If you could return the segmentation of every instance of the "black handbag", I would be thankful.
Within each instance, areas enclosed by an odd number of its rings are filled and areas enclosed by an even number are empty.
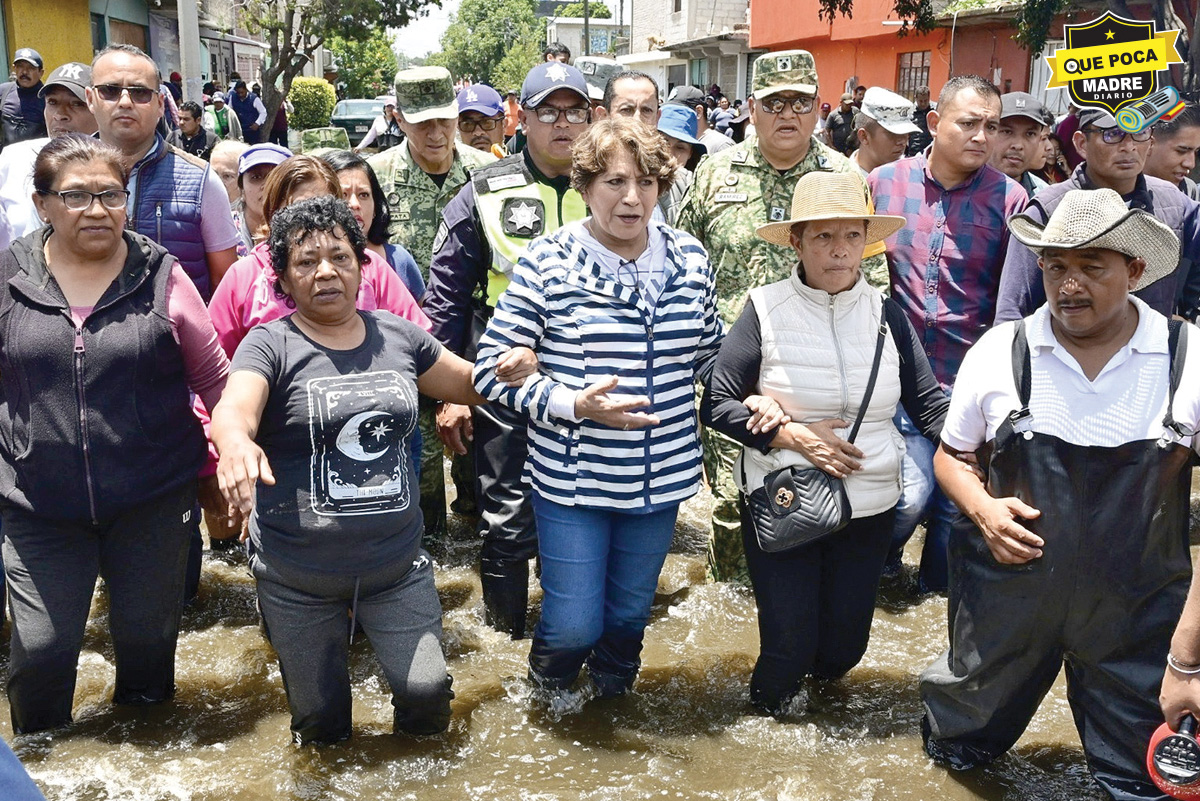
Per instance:
[[[852,517],[851,505],[842,480],[816,467],[804,468],[788,467],[771,472],[765,477],[763,486],[749,493],[746,499],[759,548],[768,553],[783,552],[821,539],[842,529]],[[849,443],[854,442],[869,403],[877,378],[887,327],[882,314],[872,366],[865,394],[848,438]],[[743,485],[745,481],[745,468],[742,464]]]

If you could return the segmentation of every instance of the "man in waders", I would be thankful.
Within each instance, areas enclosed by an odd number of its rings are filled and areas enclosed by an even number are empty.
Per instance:
[[[1180,245],[1170,228],[1142,210],[1129,210],[1115,190],[1070,191],[1045,225],[1020,214],[1009,220],[1011,234],[1038,254],[1048,303],[1027,318],[994,327],[969,350],[958,375],[935,463],[936,479],[961,512],[950,541],[949,651],[923,672],[920,684],[926,752],[955,770],[983,765],[1007,751],[1021,736],[1065,662],[1069,700],[1091,772],[1110,797],[1121,800],[1162,798],[1145,771],[1146,743],[1162,719],[1156,700],[1172,630],[1182,608],[1191,573],[1187,546],[1190,460],[1200,415],[1200,357],[1188,358],[1188,344],[1200,349],[1200,330],[1169,320],[1129,293],[1174,273]],[[986,483],[954,457],[974,451],[987,475]]]
[[[433,324],[432,333],[451,351],[473,361],[476,345],[518,258],[533,239],[587,216],[586,204],[570,184],[572,144],[590,125],[591,111],[586,80],[577,69],[554,60],[535,66],[525,78],[521,93],[520,123],[527,139],[524,151],[474,170],[468,183],[445,208],[433,247],[428,289],[423,306]],[[521,478],[528,455],[527,421],[523,415],[496,404],[473,407],[439,403],[437,418],[439,438],[457,454],[473,453],[480,518],[482,590],[486,624],[519,640],[525,636],[528,595],[528,561],[537,554],[537,539],[528,483]]]

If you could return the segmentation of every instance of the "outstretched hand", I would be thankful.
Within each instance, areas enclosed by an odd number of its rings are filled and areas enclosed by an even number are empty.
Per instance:
[[[612,395],[608,394],[618,386],[618,378],[614,375],[585,388],[577,394],[574,411],[576,417],[589,419],[611,428],[626,430],[635,429],[656,425],[660,422],[658,417],[650,413],[634,411],[651,405],[649,399],[644,396]]]
[[[221,454],[217,470],[218,485],[230,508],[230,514],[239,513],[247,516],[254,508],[255,486],[259,480],[268,485],[275,485],[275,479],[265,454],[257,444],[247,438],[243,442],[231,447],[227,447]]]

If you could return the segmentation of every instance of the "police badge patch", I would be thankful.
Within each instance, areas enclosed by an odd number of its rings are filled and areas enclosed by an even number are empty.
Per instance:
[[[518,197],[506,199],[503,204],[501,213],[503,230],[505,235],[526,238],[533,238],[542,234],[545,227],[545,211],[543,202],[539,199]]]

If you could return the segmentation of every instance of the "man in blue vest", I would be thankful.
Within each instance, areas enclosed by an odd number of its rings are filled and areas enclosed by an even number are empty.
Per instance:
[[[143,51],[133,45],[119,44],[104,48],[92,61],[92,85],[87,88],[87,104],[96,118],[100,139],[122,151],[130,165],[128,227],[156,241],[174,255],[206,301],[235,259],[239,237],[222,180],[204,161],[169,146],[156,131],[165,103],[160,92],[161,74],[156,63]],[[199,497],[205,509],[226,511],[213,475],[201,479]],[[192,595],[200,575],[198,514],[188,579],[188,597]]]
[[[245,82],[240,80],[235,84],[233,92],[227,97],[230,106],[237,116],[244,135],[244,140],[249,144],[255,144],[262,141],[262,135],[261,126],[266,122],[266,109],[258,95],[250,91]]]
[[[519,119],[527,141],[523,151],[473,171],[470,181],[446,207],[434,242],[429,284],[423,307],[433,323],[432,333],[453,352],[473,360],[477,341],[510,277],[515,262],[529,242],[587,214],[583,199],[570,187],[571,145],[590,123],[590,104],[586,80],[577,69],[554,60],[535,66],[526,77],[521,91]],[[449,448],[462,455],[472,448],[475,460],[482,539],[481,578],[487,624],[518,639],[524,637],[527,606],[528,562],[538,551],[528,487],[522,483],[522,470],[527,456],[526,421],[518,414],[498,405],[468,407],[442,403],[438,411],[438,434]]]

